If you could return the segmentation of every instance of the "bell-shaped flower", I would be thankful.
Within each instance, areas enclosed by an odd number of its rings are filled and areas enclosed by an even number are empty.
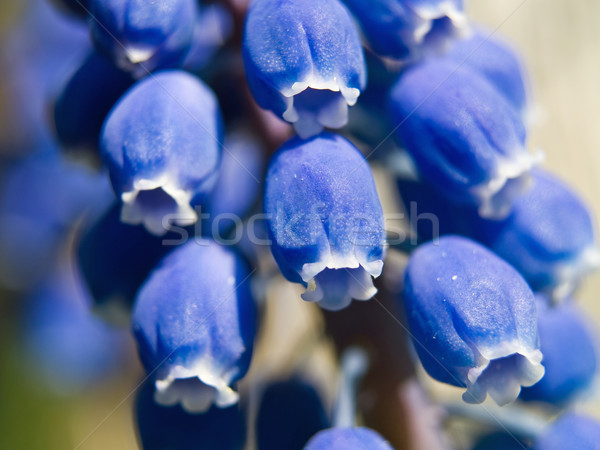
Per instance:
[[[600,258],[596,238],[596,225],[589,209],[578,195],[562,182],[551,174],[541,170],[533,170],[533,183],[531,189],[515,202],[512,212],[507,219],[499,223],[489,221],[478,224],[479,240],[519,270],[534,290],[543,290],[551,292],[558,299],[571,293],[585,275],[599,266]]]
[[[481,29],[475,29],[469,36],[454,42],[445,57],[471,68],[483,76],[500,91],[521,114],[526,112],[528,97],[529,82],[519,56],[508,44],[494,36],[492,31],[487,32]]]
[[[103,123],[110,110],[123,94],[133,85],[134,81],[130,74],[117,68],[104,56],[92,51],[78,69],[71,77],[63,89],[54,106],[54,123],[57,135],[61,144],[68,149],[87,149],[97,153],[100,134]]]
[[[436,244],[432,242],[420,246],[411,256],[406,270],[403,297],[409,327],[418,356],[428,374],[439,381],[464,388],[463,400],[470,403],[481,403],[488,393],[500,405],[516,400],[522,386],[531,386],[541,379],[545,371],[541,364],[542,354],[539,348],[535,300],[531,289],[515,269],[487,249],[468,239],[456,236],[444,236]]]
[[[363,52],[358,34],[350,14],[339,0],[254,0],[250,6],[245,25],[243,51],[247,81],[258,104],[293,125],[300,136],[307,137],[317,134],[325,127],[340,128],[346,124],[348,116],[348,105],[354,105],[366,83],[366,71]]]
[[[595,449],[597,449],[600,441],[600,422],[590,417],[572,413],[567,413],[560,417],[546,429],[540,437],[535,442],[533,449],[538,450]]]
[[[154,385],[150,382],[146,382],[139,392],[135,403],[135,417],[138,433],[139,447],[145,450],[163,450],[214,449],[243,450],[246,439],[246,416],[237,404],[224,409],[213,407],[204,414],[190,414],[178,405],[168,407],[158,404],[154,401]]]
[[[96,216],[114,200],[107,178],[83,165],[64,159],[55,147],[46,154],[35,154],[5,168],[0,184],[0,282],[14,290],[29,289],[48,274],[55,263],[60,250],[78,221],[85,215]]]
[[[477,206],[482,217],[499,218],[508,215],[514,199],[528,189],[530,180],[529,171],[540,159],[539,155],[531,155],[525,148],[525,128],[520,115],[504,96],[482,76],[474,70],[443,59],[433,59],[407,69],[400,77],[391,92],[389,102],[390,117],[398,138],[412,157],[421,178],[447,198],[457,203]]]
[[[303,284],[307,288],[302,297],[308,301],[318,302],[324,309],[337,310],[347,307],[353,299],[368,300],[377,292],[371,279],[381,274],[385,249],[385,236],[382,210],[369,166],[358,150],[344,138],[327,132],[307,140],[295,138],[287,142],[272,158],[267,174],[264,204],[272,252],[284,276],[290,281]]]
[[[543,363],[545,370],[545,375],[538,383],[522,390],[520,398],[524,400],[545,402],[560,405],[573,399],[590,385],[596,373],[597,363],[596,336],[592,334],[588,323],[583,313],[572,300],[550,307],[548,299],[540,295],[537,302],[538,325],[540,340],[540,348],[544,356]]]
[[[304,448],[304,450],[327,450],[331,449],[342,450],[393,450],[390,444],[386,441],[376,432],[370,429],[362,427],[350,427],[348,428],[332,428],[321,431],[312,438]]]
[[[58,392],[70,393],[91,387],[117,374],[127,359],[131,359],[133,347],[127,331],[114,329],[92,314],[90,298],[76,270],[69,265],[63,265],[50,273],[31,293],[26,299],[23,342],[25,351],[25,360],[32,365],[37,375],[42,377],[43,381]]]
[[[343,0],[357,19],[372,50],[378,55],[396,59],[414,59],[442,51],[448,42],[454,38],[461,35],[466,28],[467,22],[463,9],[462,0],[372,0],[368,1],[360,0]]]
[[[98,50],[110,57],[114,64],[140,78],[155,70],[179,67],[182,63],[191,46],[197,11],[196,0],[89,0],[89,23],[93,42]]]
[[[214,187],[220,162],[222,137],[220,112],[216,98],[210,89],[194,76],[182,71],[165,71],[139,82],[130,89],[111,111],[104,125],[101,138],[101,148],[102,156],[109,169],[113,189],[123,202],[121,221],[132,224],[142,224],[151,232],[158,235],[164,234],[169,227],[167,220],[184,225],[192,224],[198,219],[194,207],[203,203]]]
[[[78,265],[93,299],[95,311],[112,323],[130,323],[131,308],[139,288],[164,256],[182,242],[183,236],[178,233],[172,232],[160,237],[150,234],[141,226],[128,225],[120,221],[120,204],[115,203],[105,214],[83,232],[77,246]]]
[[[250,290],[250,274],[248,268],[241,258],[231,250],[208,240],[199,239],[180,246],[164,258],[141,288],[136,299],[133,314],[133,328],[142,362],[147,372],[155,377],[155,400],[164,406],[179,404],[189,412],[205,412],[214,404],[223,409],[238,402],[238,395],[232,388],[234,383],[245,375],[249,367],[256,327],[256,309]]]

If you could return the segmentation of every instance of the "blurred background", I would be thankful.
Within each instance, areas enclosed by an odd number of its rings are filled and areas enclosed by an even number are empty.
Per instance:
[[[600,217],[600,50],[600,2],[593,0],[466,0],[468,14],[473,20],[496,30],[519,50],[530,75],[533,95],[536,104],[535,123],[530,132],[530,149],[542,149],[546,155],[544,165],[570,184],[588,202],[596,216]],[[132,415],[133,390],[138,384],[142,372],[131,342],[126,338],[113,348],[122,353],[116,372],[102,381],[66,393],[59,387],[45,384],[38,369],[23,358],[22,325],[19,313],[22,307],[11,289],[0,289],[0,449],[137,449]],[[14,113],[8,100],[16,91],[6,75],[29,58],[44,58],[42,41],[49,38],[41,34],[27,36],[30,54],[19,54],[12,49],[9,58],[0,59],[0,132],[4,138],[14,132]],[[2,0],[0,6],[0,45],[5,45],[29,2],[25,0]],[[600,324],[600,273],[590,277],[576,296],[596,324]],[[7,159],[21,150],[16,148],[2,148],[2,157]],[[32,101],[25,93],[20,93],[20,102]],[[592,404],[588,410],[600,418],[600,406],[595,412]]]

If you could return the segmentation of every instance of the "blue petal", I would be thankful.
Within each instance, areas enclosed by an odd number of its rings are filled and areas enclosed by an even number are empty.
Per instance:
[[[560,405],[572,399],[576,395],[589,386],[596,373],[597,365],[597,354],[595,337],[591,332],[583,312],[571,301],[549,308],[547,298],[540,296],[538,303],[538,321],[541,349],[544,355],[543,364],[546,370],[543,378],[533,386],[522,390],[520,398],[526,400],[541,401]]]
[[[543,434],[535,443],[534,450],[548,450],[585,449],[596,449],[600,440],[600,422],[592,418],[572,413],[567,413],[555,421]]]
[[[181,404],[184,409],[191,412],[206,411],[214,402],[220,409],[237,403],[238,395],[232,388],[232,384],[246,374],[249,366],[255,333],[256,311],[251,293],[248,268],[234,252],[209,240],[196,240],[179,247],[165,258],[144,284],[137,297],[133,314],[133,326],[141,359],[147,372],[156,375],[156,400],[163,405]]]
[[[145,383],[138,395],[136,402],[136,422],[139,433],[140,447],[146,450],[165,450],[214,449],[243,450],[246,437],[246,418],[237,405],[224,409],[214,407],[203,414],[189,414],[179,406],[165,407],[158,404],[153,399],[154,389],[152,383]]]
[[[308,443],[303,450],[328,450],[332,449],[341,450],[392,450],[392,447],[377,433],[370,429],[362,427],[355,427],[351,428],[333,428],[322,431],[316,434]]]
[[[45,279],[32,293],[27,300],[27,304],[24,339],[27,351],[27,357],[35,368],[37,374],[41,374],[49,385],[61,392],[70,392],[86,388],[118,372],[124,362],[125,351],[128,347],[127,333],[115,330],[91,314],[89,297],[77,273],[70,267],[62,267]]]
[[[58,137],[62,145],[68,148],[81,149],[79,148],[90,149],[96,154],[102,125],[110,110],[117,101],[134,82],[129,74],[118,69],[107,59],[93,51],[69,80],[56,102],[54,109],[54,121]]]
[[[246,20],[243,49],[247,80],[255,98],[261,107],[272,111],[280,117],[293,124],[300,135],[306,137],[319,133],[324,127],[339,128],[347,122],[347,106],[355,103],[366,82],[366,71],[362,49],[357,31],[347,10],[338,0],[326,0],[306,2],[301,0],[257,0],[252,2]]]
[[[176,233],[170,233],[162,237],[155,236],[147,232],[143,227],[124,224],[120,220],[120,204],[116,203],[89,229],[82,235],[77,251],[80,270],[91,293],[96,311],[112,322],[130,321],[131,308],[138,290],[150,273],[167,253],[174,249],[174,245],[168,245],[169,241],[179,242],[182,236]]]
[[[389,103],[390,117],[393,125],[397,126],[396,134],[414,160],[420,175],[425,181],[447,198],[456,202],[477,206],[482,216],[495,218],[507,215],[515,198],[527,189],[529,180],[528,171],[539,161],[539,156],[529,154],[525,148],[525,129],[519,114],[497,90],[474,70],[461,67],[446,60],[432,60],[413,67],[404,72],[392,90]]]
[[[528,81],[518,54],[507,44],[493,35],[492,31],[475,30],[471,35],[464,39],[455,41],[446,56],[459,64],[463,64],[475,70],[483,76],[500,91],[519,112],[524,113],[527,103]]]
[[[14,289],[25,289],[34,285],[36,281],[46,276],[56,259],[62,244],[66,244],[68,233],[73,230],[75,222],[87,213],[93,216],[100,213],[114,199],[105,176],[93,172],[86,167],[64,160],[55,148],[53,153],[33,155],[8,168],[2,179],[0,204],[0,281]]]
[[[466,19],[463,13],[462,0],[407,0],[403,1],[393,0],[372,0],[368,2],[361,0],[344,0],[357,19],[373,51],[379,55],[397,59],[414,59],[441,50],[454,37],[460,34],[466,26]]]
[[[320,302],[321,306],[328,309],[342,309],[349,304],[352,298],[366,300],[376,293],[370,276],[380,276],[385,250],[385,236],[382,210],[369,167],[364,158],[354,146],[340,136],[324,133],[309,140],[293,139],[284,144],[272,159],[268,170],[264,203],[273,254],[284,276],[290,281],[303,284],[307,289],[303,296],[304,300]]]
[[[143,223],[148,230],[157,235],[164,234],[167,228],[163,221],[171,217],[176,223],[188,225],[196,221],[197,217],[193,207],[203,203],[214,187],[220,162],[222,137],[220,112],[216,97],[200,80],[183,71],[166,71],[140,81],[119,101],[106,120],[102,133],[101,147],[102,155],[109,169],[113,188],[123,202],[122,219],[125,223],[136,224]]]
[[[140,78],[157,69],[174,68],[181,65],[191,45],[196,15],[196,0],[159,0],[150,2],[145,0],[89,0],[91,34],[96,48],[110,57],[116,65]]]
[[[539,349],[534,296],[524,279],[508,264],[483,247],[470,240],[456,236],[441,237],[438,245],[431,243],[422,245],[411,255],[406,271],[403,295],[409,325],[417,352],[426,371],[437,380],[467,389],[462,398],[467,402],[478,403],[484,400],[488,392],[498,404],[505,404],[516,399],[522,386],[531,386],[543,376],[544,370],[540,363],[542,355]]]

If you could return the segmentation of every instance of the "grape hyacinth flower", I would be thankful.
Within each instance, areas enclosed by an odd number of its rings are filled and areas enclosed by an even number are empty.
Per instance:
[[[367,2],[363,0],[344,0],[344,2],[353,13],[360,25],[373,51],[378,55],[400,60],[412,60],[425,56],[430,53],[442,51],[449,41],[463,33],[466,28],[467,21],[463,11],[463,0],[371,0]]]
[[[243,53],[248,83],[256,101],[263,108],[271,111],[284,120],[293,124],[298,134],[305,138],[319,133],[324,127],[339,128],[346,124],[348,117],[348,105],[353,106],[366,84],[366,71],[363,52],[358,34],[349,12],[338,0],[254,0],[250,6],[245,25]]]
[[[327,450],[331,449],[342,450],[393,450],[389,443],[384,440],[379,434],[370,429],[362,427],[350,427],[348,428],[332,428],[321,431],[312,438],[304,448],[304,450]]]
[[[533,184],[530,190],[514,202],[513,211],[505,221],[499,223],[491,222],[477,224],[481,242],[518,269],[534,290],[544,290],[552,293],[557,300],[572,292],[584,276],[600,265],[600,254],[597,247],[595,222],[589,209],[573,191],[556,177],[547,172],[537,169],[532,172]]]
[[[232,388],[232,384],[245,375],[249,367],[256,327],[256,309],[250,290],[249,271],[240,257],[231,250],[208,240],[195,240],[177,248],[165,258],[140,289],[133,311],[133,330],[137,340],[140,357],[147,372],[155,375],[155,401],[166,406],[179,404],[189,412],[205,412],[214,404],[220,408],[228,407],[238,402],[238,395]]]
[[[24,337],[28,357],[37,374],[41,374],[47,383],[59,392],[68,393],[87,388],[117,373],[125,361],[129,341],[127,332],[114,329],[91,314],[90,299],[79,275],[69,264],[51,272],[27,298],[27,307],[25,320]]]
[[[264,203],[272,252],[283,274],[289,281],[299,283],[306,287],[302,299],[319,303],[324,309],[337,310],[347,307],[352,299],[369,300],[377,291],[371,279],[381,274],[385,250],[385,236],[382,210],[369,166],[358,150],[346,139],[330,133],[323,133],[308,140],[294,138],[284,144],[271,160],[267,175]]]
[[[428,374],[439,381],[466,388],[463,400],[470,403],[481,403],[488,393],[498,404],[503,405],[516,399],[522,386],[531,386],[542,378],[545,370],[541,364],[542,356],[539,346],[534,295],[525,281],[514,268],[477,243],[458,236],[445,236],[439,239],[439,246],[432,243],[423,244],[411,256],[406,270],[403,297],[409,326],[418,356]]]
[[[454,61],[458,64],[463,64],[476,71],[495,87],[513,106],[517,111],[524,113],[527,107],[529,82],[518,54],[505,42],[493,35],[492,31],[486,32],[480,29],[475,29],[469,36],[455,41],[452,45],[445,57]]]
[[[590,385],[596,373],[597,367],[597,353],[595,341],[595,337],[591,332],[582,312],[572,300],[568,300],[559,305],[553,307],[549,306],[549,301],[545,296],[539,295],[537,304],[538,318],[538,326],[540,338],[540,348],[544,356],[543,363],[545,370],[545,375],[538,383],[522,390],[520,398],[524,400],[546,402],[560,405],[568,402]]]
[[[155,70],[180,67],[191,46],[197,10],[196,0],[158,0],[150,2],[145,0],[89,0],[91,37],[97,49],[110,57],[115,64],[122,69],[132,73],[136,78],[140,78]]]
[[[555,421],[536,441],[534,445],[534,450],[544,450],[589,449],[597,449],[600,441],[600,422],[589,417],[573,413],[566,413]]]
[[[54,107],[54,121],[57,135],[62,145],[68,149],[88,149],[96,153],[98,149],[98,143],[103,122],[111,109],[119,99],[134,82],[133,78],[127,73],[117,68],[105,57],[93,51],[89,55],[68,81],[57,100]]]
[[[198,217],[193,208],[203,203],[211,192],[217,179],[221,155],[222,129],[220,112],[216,98],[210,89],[194,76],[182,71],[164,71],[139,82],[130,89],[111,111],[105,122],[101,138],[101,150],[103,158],[109,169],[113,189],[123,202],[121,220],[130,224],[143,224],[152,234],[163,235],[169,227],[164,222],[169,214],[177,224],[186,225],[194,223]]]
[[[495,87],[475,71],[446,60],[437,59],[418,64],[406,70],[392,89],[389,101],[389,110],[392,123],[397,125],[396,132],[397,136],[415,162],[420,177],[447,198],[457,203],[477,206],[482,217],[501,218],[507,215],[515,198],[522,194],[529,186],[530,178],[529,171],[540,160],[540,155],[530,155],[525,147],[525,128],[519,113]]]

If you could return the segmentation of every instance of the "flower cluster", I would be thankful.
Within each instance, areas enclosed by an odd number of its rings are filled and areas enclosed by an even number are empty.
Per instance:
[[[126,338],[133,339],[144,374],[136,389],[135,414],[139,443],[142,448],[369,449],[449,447],[437,407],[450,416],[480,418],[468,405],[433,406],[432,379],[459,389],[465,403],[511,404],[526,417],[534,403],[549,417],[570,408],[593,382],[597,367],[595,335],[573,297],[583,278],[600,265],[595,218],[580,197],[554,175],[538,167],[544,156],[528,147],[532,101],[526,72],[513,48],[468,19],[461,0],[266,0],[207,2],[194,0],[61,0],[56,11],[40,0],[31,0],[24,31],[15,34],[14,56],[28,31],[40,26],[44,35],[66,35],[49,43],[43,61],[19,61],[33,76],[14,83],[24,93],[31,82],[35,101],[52,113],[50,125],[29,104],[15,112],[19,126],[1,145],[12,145],[25,154],[6,164],[0,200],[0,282],[25,298],[24,347],[37,371],[64,391],[114,377],[131,350]],[[579,448],[597,444],[599,423],[567,412],[548,428],[515,427],[499,413],[494,421],[520,445],[536,444],[536,448],[568,448],[567,430],[574,429]],[[384,210],[410,210],[404,242],[393,239]],[[322,375],[312,360],[325,351],[331,367]],[[289,344],[304,315],[311,315],[299,343]],[[66,54],[75,61],[67,71],[57,69]]]

